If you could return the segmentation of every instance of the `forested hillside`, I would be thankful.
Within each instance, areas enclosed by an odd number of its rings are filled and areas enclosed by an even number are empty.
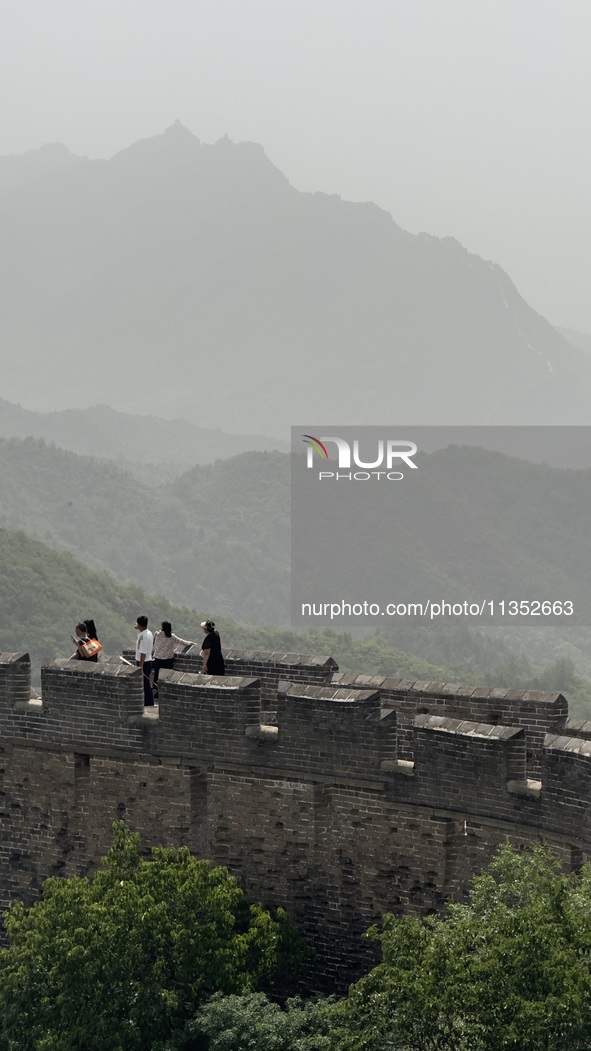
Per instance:
[[[290,623],[290,462],[288,454],[253,452],[193,468],[175,480],[148,485],[107,461],[76,455],[29,438],[0,440],[0,526],[21,530],[57,549],[68,549],[90,568],[112,572],[117,578],[169,596],[171,601],[197,608],[212,608],[237,620],[286,626]],[[586,525],[591,518],[591,471],[561,470],[473,447],[451,447],[420,457],[420,486],[378,486],[372,492],[371,515],[366,514],[365,490],[358,489],[365,542],[359,545],[352,497],[342,488],[321,506],[313,524],[314,544],[296,566],[299,588],[307,573],[338,590],[345,580],[363,596],[388,573],[393,583],[405,582],[414,601],[424,591],[449,596],[488,598],[502,590],[504,599],[530,598],[573,601],[576,615],[565,625],[587,623],[583,615],[591,600],[591,538]],[[335,535],[334,516],[341,506],[345,531]]]
[[[0,526],[19,529],[56,548],[71,550],[82,563],[96,570],[105,569],[123,581],[133,581],[148,591],[164,592],[175,602],[201,608],[212,607],[227,615],[261,623],[287,623],[289,604],[289,490],[288,457],[278,453],[251,453],[209,466],[197,467],[173,484],[148,485],[107,461],[77,455],[46,445],[42,439],[0,440]]]
[[[374,484],[370,491],[363,485],[323,482],[306,502],[294,503],[293,515],[298,531],[308,542],[295,545],[293,567],[298,597],[307,602],[337,602],[343,593],[371,601],[426,602],[430,598],[440,602],[505,600],[546,600],[572,603],[561,623],[578,625],[591,623],[591,539],[587,525],[591,517],[591,472],[559,469],[525,461],[481,448],[459,445],[416,456],[417,467],[401,484]]]
[[[549,663],[550,646],[537,663],[518,657],[507,644],[461,628],[435,626],[429,635],[406,632],[388,639],[379,634],[352,635],[327,629],[300,632],[233,621],[210,608],[197,611],[171,603],[165,595],[151,595],[137,585],[122,584],[106,573],[91,570],[68,553],[55,551],[21,533],[0,528],[0,652],[30,652],[34,681],[38,683],[40,663],[56,656],[67,657],[73,652],[70,637],[77,620],[93,617],[106,653],[117,653],[134,643],[136,615],[146,613],[152,627],[165,618],[171,621],[176,632],[185,638],[199,640],[203,637],[199,625],[205,615],[215,616],[225,647],[332,655],[342,671],[416,679],[536,688],[565,691],[574,714],[591,715],[591,683],[576,673],[573,660],[559,657]]]
[[[29,651],[35,671],[40,662],[57,656],[68,657],[73,649],[70,638],[77,620],[93,617],[106,653],[117,653],[136,642],[135,624],[138,613],[148,615],[151,627],[166,619],[170,620],[175,631],[183,637],[200,641],[203,635],[199,625],[206,615],[214,615],[221,633],[224,647],[321,653],[333,656],[344,670],[390,674],[419,678],[448,677],[450,671],[416,657],[410,657],[379,639],[353,641],[350,637],[327,631],[302,633],[237,623],[209,608],[198,611],[175,605],[162,595],[151,595],[137,585],[123,585],[108,574],[93,572],[68,553],[56,552],[19,532],[0,529],[0,647],[1,652]]]

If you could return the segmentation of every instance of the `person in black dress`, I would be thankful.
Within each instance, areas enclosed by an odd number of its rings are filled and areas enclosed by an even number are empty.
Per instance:
[[[201,646],[203,662],[202,671],[205,674],[216,675],[225,675],[225,666],[221,648],[221,642],[219,634],[215,627],[215,623],[209,619],[201,623],[201,628],[205,630],[206,634]]]

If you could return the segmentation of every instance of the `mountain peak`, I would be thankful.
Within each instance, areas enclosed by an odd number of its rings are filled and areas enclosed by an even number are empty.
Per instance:
[[[167,127],[163,132],[161,137],[166,139],[169,142],[174,142],[191,141],[198,144],[200,140],[177,118],[174,123]]]
[[[150,159],[172,157],[178,154],[192,156],[198,154],[201,148],[201,141],[178,120],[161,132],[153,136],[142,138],[115,154],[111,161],[124,162],[138,159],[143,160]]]
[[[0,192],[4,192],[16,187],[55,175],[61,176],[61,174],[87,163],[86,159],[72,154],[63,143],[53,142],[44,144],[40,147],[26,152],[21,155],[0,156]]]
[[[71,154],[67,147],[62,142],[52,142],[50,143],[46,143],[41,146],[38,151],[28,151],[31,152],[36,152],[48,156],[60,157],[71,156]]]
[[[165,172],[184,171],[191,170],[193,180],[200,179],[211,183],[212,192],[219,192],[222,185],[226,187],[234,186],[240,195],[244,194],[247,186],[258,193],[266,193],[271,185],[283,191],[289,184],[287,178],[271,162],[260,144],[252,142],[235,142],[226,134],[212,144],[204,143],[178,120],[160,133],[151,137],[141,139],[115,155],[112,160],[117,167]]]

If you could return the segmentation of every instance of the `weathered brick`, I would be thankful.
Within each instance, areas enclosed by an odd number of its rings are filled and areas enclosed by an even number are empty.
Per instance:
[[[34,902],[47,875],[92,874],[110,842],[112,822],[120,817],[141,833],[145,849],[157,844],[188,845],[196,854],[229,866],[251,897],[271,906],[284,905],[316,943],[316,984],[341,988],[371,962],[371,949],[357,937],[384,912],[438,910],[449,896],[463,897],[472,874],[484,867],[501,842],[534,843],[544,837],[572,868],[591,856],[591,725],[569,721],[563,696],[337,674],[335,662],[326,657],[230,652],[224,679],[201,675],[195,647],[160,675],[160,707],[144,710],[140,670],[114,659],[92,664],[55,659],[42,669],[42,700],[30,701],[30,665],[27,654],[0,655],[0,896],[5,903],[15,897]]]

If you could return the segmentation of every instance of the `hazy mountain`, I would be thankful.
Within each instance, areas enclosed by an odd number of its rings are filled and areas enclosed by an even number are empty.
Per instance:
[[[162,135],[136,143],[107,162],[75,158],[59,145],[0,161],[0,256],[3,302],[0,325],[4,396],[39,410],[104,403],[122,411],[185,418],[200,426],[284,434],[287,423],[316,419],[355,423],[390,422],[589,422],[591,360],[528,307],[501,268],[470,254],[454,239],[408,234],[374,203],[354,204],[329,195],[297,192],[254,143],[204,145],[178,122]]]
[[[372,599],[372,591],[390,581],[400,587],[397,600],[413,601],[430,591],[431,598],[480,600],[500,595],[506,599],[573,600],[580,624],[591,593],[591,544],[588,527],[591,512],[591,471],[562,470],[471,447],[453,447],[420,456],[420,485],[378,486],[370,498],[362,485],[354,493],[336,485],[314,509],[303,508],[312,540],[302,553],[301,534],[296,550],[294,583],[301,592],[309,574],[311,593],[320,586],[329,602],[334,592]],[[41,440],[0,439],[0,526],[24,531],[55,548],[68,548],[91,570],[106,570],[177,603],[252,622],[289,624],[290,560],[290,500],[289,455],[256,451],[193,469],[169,484],[149,486],[107,462],[49,447]],[[293,519],[301,527],[298,506]]]
[[[555,329],[570,343],[574,346],[587,352],[591,352],[591,335],[580,331],[568,328],[558,327]]]
[[[280,453],[254,452],[193,469],[172,484],[148,485],[107,461],[82,456],[46,445],[42,439],[0,439],[0,527],[21,530],[53,547],[72,551],[90,569],[111,571],[120,581],[132,581],[149,591],[160,593],[181,604],[261,623],[287,623],[288,614],[289,576],[289,483],[288,456]]]
[[[84,409],[71,409],[46,413],[30,411],[0,398],[0,435],[7,437],[36,437],[83,455],[92,455],[123,463],[128,462],[158,465],[154,475],[157,480],[165,480],[168,469],[172,467],[179,473],[196,464],[203,464],[251,450],[269,450],[286,446],[279,440],[257,435],[228,434],[221,431],[198,427],[183,420],[166,420],[153,416],[139,416],[118,412],[106,406],[95,406]]]
[[[484,682],[495,686],[563,690],[571,703],[571,712],[587,718],[591,710],[591,686],[574,673],[574,662],[581,663],[589,648],[589,629],[543,632],[525,629],[528,653],[543,669],[538,668],[525,656],[514,656],[525,631],[516,629],[504,643],[495,632],[484,636],[461,625],[435,625],[426,630],[408,624],[388,625],[389,640],[378,636],[359,639],[325,629],[302,632],[238,623],[215,613],[225,648],[332,654],[343,671],[436,681]],[[153,626],[168,618],[182,637],[200,639],[199,625],[204,613],[173,605],[166,596],[152,595],[136,585],[119,583],[110,574],[93,572],[86,563],[84,550],[77,559],[69,553],[55,551],[22,533],[0,529],[0,652],[30,651],[34,680],[38,684],[39,664],[44,660],[72,654],[70,638],[75,622],[91,615],[95,620],[106,652],[116,654],[134,642],[134,623],[139,612],[147,614]]]
[[[42,180],[47,176],[64,174],[73,169],[80,169],[92,163],[88,159],[75,156],[61,143],[50,143],[43,146],[39,149],[30,151],[20,156],[13,155],[0,157],[0,192],[8,191],[28,183],[34,183]]]
[[[359,601],[408,603],[416,602],[481,603],[505,601],[538,601],[535,617],[527,622],[509,613],[496,621],[505,628],[549,624],[551,607],[541,611],[542,602],[570,603],[566,617],[559,608],[560,627],[591,624],[591,542],[588,525],[591,517],[591,470],[562,469],[531,463],[477,447],[451,446],[433,453],[416,455],[418,470],[399,484],[326,482],[298,489],[292,512],[294,598],[297,603]],[[476,615],[467,622],[477,627],[482,618]]]
[[[121,584],[108,575],[95,573],[70,554],[58,553],[21,533],[0,529],[0,574],[3,584],[0,594],[0,652],[30,652],[33,677],[38,684],[40,663],[56,656],[66,657],[72,654],[71,636],[75,624],[82,618],[93,617],[106,654],[116,655],[136,641],[135,621],[139,613],[147,614],[151,626],[158,626],[162,619],[168,619],[181,637],[200,640],[203,636],[199,625],[204,613],[173,605],[164,597],[151,595],[137,586]],[[215,615],[224,648],[325,654],[334,656],[342,670],[396,675],[412,679],[445,680],[450,678],[450,670],[426,661],[415,655],[407,655],[383,640],[352,641],[350,637],[330,632],[299,633],[234,622]],[[29,593],[22,590],[23,579],[29,584]]]

